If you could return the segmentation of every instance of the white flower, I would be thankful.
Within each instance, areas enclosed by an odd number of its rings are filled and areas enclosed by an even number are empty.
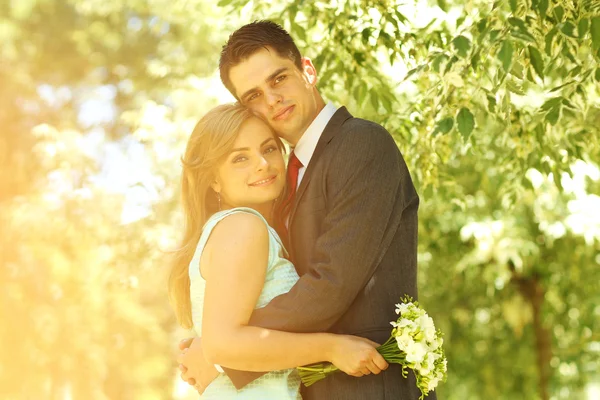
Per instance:
[[[412,304],[413,303],[403,303],[401,304],[396,304],[396,314],[403,314],[407,312]]]
[[[398,344],[399,349],[405,352],[407,351],[408,347],[412,345],[414,342],[413,338],[410,336],[408,332],[402,332],[402,334],[400,335],[395,337],[396,340]]]
[[[434,390],[437,386],[440,380],[439,376],[437,375],[434,377],[433,377],[429,380],[427,390],[430,391]]]
[[[397,327],[404,330],[408,330],[412,332],[416,331],[417,326],[415,322],[411,320],[403,318],[398,321]]]
[[[429,353],[425,354],[424,358],[420,366],[419,371],[422,376],[426,376],[429,375],[434,368],[435,366],[435,360],[440,356],[434,353],[428,352]]]
[[[425,339],[430,342],[434,341],[436,333],[434,323],[432,318],[427,315],[424,315],[417,318],[416,322],[420,327],[424,334]]]
[[[431,349],[435,350],[442,347],[443,342],[443,338],[439,336],[436,336],[433,341],[432,341],[430,346],[431,348]]]
[[[421,363],[427,353],[427,347],[423,343],[417,342],[411,342],[406,349],[406,360],[410,363]]]

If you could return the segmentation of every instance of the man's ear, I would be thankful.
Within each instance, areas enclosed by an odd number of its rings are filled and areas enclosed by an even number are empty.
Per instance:
[[[301,58],[302,67],[303,75],[304,75],[307,81],[311,86],[315,86],[317,82],[317,72],[310,58],[306,57]]]

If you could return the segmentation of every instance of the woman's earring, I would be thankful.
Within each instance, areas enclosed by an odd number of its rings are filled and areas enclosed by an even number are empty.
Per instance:
[[[218,210],[221,211],[221,199],[220,192],[216,192],[218,204]]]

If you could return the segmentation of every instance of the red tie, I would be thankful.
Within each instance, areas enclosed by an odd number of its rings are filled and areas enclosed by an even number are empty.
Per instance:
[[[286,222],[289,215],[290,214],[297,188],[299,170],[303,165],[292,151],[289,158],[287,172],[287,182],[288,186],[287,195],[280,207],[280,227],[286,234],[287,232]]]

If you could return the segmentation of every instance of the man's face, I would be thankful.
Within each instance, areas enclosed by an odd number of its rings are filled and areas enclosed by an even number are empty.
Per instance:
[[[229,75],[236,96],[240,99],[241,103],[251,109],[265,121],[282,137],[293,145],[297,144],[299,139],[319,113],[319,97],[315,89],[316,79],[316,72],[309,59],[303,59],[303,71],[299,70],[290,59],[281,57],[272,49],[261,49],[239,64],[230,69]]]

